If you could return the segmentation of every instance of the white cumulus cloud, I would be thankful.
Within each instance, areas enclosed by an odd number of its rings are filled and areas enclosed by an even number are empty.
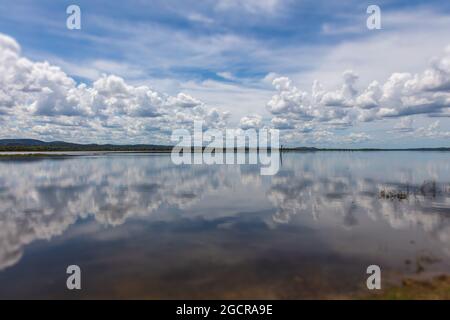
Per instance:
[[[11,37],[0,34],[0,117],[2,124],[0,131],[1,136],[17,136],[16,128],[21,128],[20,135],[36,135],[50,139],[92,139],[96,141],[107,139],[117,142],[131,136],[134,140],[144,142],[167,138],[169,130],[192,124],[194,120],[203,120],[205,127],[224,127],[229,114],[209,107],[199,100],[182,92],[173,97],[146,86],[136,86],[128,84],[123,78],[113,75],[103,75],[90,85],[83,83],[79,84],[58,67],[45,62],[34,62],[22,56],[19,44]],[[76,134],[67,130],[68,126],[79,126]]]
[[[280,129],[302,128],[306,122],[318,125],[348,126],[358,123],[398,117],[405,117],[415,115],[423,115],[437,117],[449,116],[450,111],[450,51],[448,47],[441,59],[435,59],[426,70],[421,73],[393,73],[383,84],[373,80],[367,87],[362,89],[358,88],[358,75],[352,71],[344,71],[342,85],[337,90],[325,90],[319,82],[315,81],[310,92],[298,89],[288,77],[276,77],[272,82],[277,92],[267,104],[268,111],[273,115],[272,124]]]

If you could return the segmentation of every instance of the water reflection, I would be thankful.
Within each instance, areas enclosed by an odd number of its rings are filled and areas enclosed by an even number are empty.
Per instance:
[[[254,279],[258,285],[239,287],[242,296],[220,294],[215,287],[215,297],[280,297],[274,287],[292,290],[292,297],[299,296],[292,286],[299,278],[302,288],[310,288],[306,297],[313,296],[314,283],[320,282],[316,265],[326,259],[341,272],[351,272],[350,263],[368,263],[375,259],[396,270],[411,255],[419,251],[436,256],[442,270],[448,267],[450,260],[450,163],[447,153],[393,152],[389,153],[322,153],[288,154],[283,157],[283,166],[275,177],[262,177],[258,166],[217,165],[174,166],[167,155],[112,155],[0,162],[0,269],[17,276],[13,267],[20,262],[26,248],[41,240],[49,240],[38,245],[43,260],[55,255],[50,244],[57,243],[67,250],[86,235],[95,235],[88,248],[98,245],[99,253],[83,257],[83,262],[97,262],[106,251],[109,258],[124,255],[123,246],[134,244],[132,253],[127,251],[138,264],[134,268],[109,261],[108,265],[113,269],[130,268],[137,279],[151,276],[146,288],[129,288],[128,296],[159,297],[148,294],[149,288],[168,276],[185,285],[178,291],[167,291],[164,297],[194,297],[201,283],[216,284],[220,277],[231,277],[230,284],[238,282],[242,275],[223,273],[224,267],[234,262],[240,273]],[[400,199],[383,197],[383,192],[407,192],[408,196]],[[273,273],[259,274],[254,264],[264,262]],[[118,279],[116,271],[114,279],[126,287],[135,282],[124,276]],[[271,289],[264,287],[265,295],[259,295],[261,282],[265,277]],[[121,233],[121,245],[114,241],[114,230]],[[147,260],[150,250],[152,255],[161,257],[161,261]],[[193,251],[187,257],[182,250],[188,244]],[[405,245],[405,241],[417,243],[415,251]],[[184,268],[182,273],[173,263],[174,258]],[[433,181],[435,188],[431,193],[426,181]],[[168,231],[170,242],[163,241]],[[332,274],[326,278],[332,284]],[[30,259],[40,259],[30,254]]]
[[[66,160],[50,160],[0,163],[0,269],[13,265],[21,258],[23,246],[39,239],[50,239],[55,236],[60,235],[71,225],[81,219],[92,216],[101,224],[112,226],[122,225],[129,217],[147,217],[162,206],[176,207],[181,210],[200,200],[202,195],[222,186],[232,185],[229,177],[224,170],[218,170],[212,167],[192,167],[172,166],[165,156],[159,157],[155,156],[147,157],[139,156],[88,157]]]
[[[437,235],[446,245],[450,234],[450,179],[448,175],[449,167],[446,155],[432,163],[419,160],[401,158],[401,152],[393,155],[400,158],[387,157],[387,159],[357,158],[340,154],[340,159],[323,157],[318,162],[317,155],[291,159],[292,163],[279,175],[273,178],[268,196],[278,209],[274,217],[275,222],[288,223],[294,215],[310,215],[317,221],[323,215],[341,217],[341,224],[350,228],[358,225],[358,216],[364,215],[373,220],[386,220],[393,229],[420,227],[427,232]],[[380,167],[380,161],[382,168],[372,168],[374,164]]]

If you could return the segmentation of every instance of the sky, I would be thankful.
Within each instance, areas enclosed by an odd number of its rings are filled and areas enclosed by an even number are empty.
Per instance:
[[[391,1],[249,0],[81,1],[49,1],[1,0],[0,5],[0,138],[33,138],[49,141],[60,140],[82,143],[169,143],[172,130],[193,127],[193,120],[203,120],[205,129],[247,129],[275,128],[280,130],[281,143],[288,146],[405,148],[410,147],[450,147],[450,1]],[[81,30],[68,30],[66,7],[75,4],[81,8]],[[381,29],[367,29],[367,6],[376,4],[381,8]]]

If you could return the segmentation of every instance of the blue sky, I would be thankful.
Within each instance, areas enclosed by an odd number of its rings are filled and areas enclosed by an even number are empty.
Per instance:
[[[34,63],[48,61],[50,65],[60,67],[69,80],[59,80],[47,86],[53,91],[42,96],[20,94],[21,103],[16,103],[15,112],[9,104],[4,106],[1,137],[32,137],[47,140],[61,139],[80,142],[128,142],[164,143],[171,129],[188,125],[188,120],[204,117],[211,127],[253,127],[274,126],[280,129],[285,144],[333,147],[420,147],[450,146],[450,115],[446,73],[441,78],[439,65],[447,72],[446,48],[450,43],[450,3],[439,1],[302,1],[284,0],[147,1],[7,1],[0,2],[0,33],[12,39],[21,47],[20,56]],[[128,98],[116,97],[110,92],[103,94],[105,109],[86,100],[85,95],[116,88],[124,82]],[[82,30],[67,30],[66,25],[66,7],[74,3],[82,9]],[[366,26],[366,9],[371,3],[381,7],[382,30],[368,30]],[[368,87],[376,80],[387,97],[378,99],[376,107],[367,105]],[[310,88],[318,80],[324,88],[319,102]],[[427,86],[439,81],[443,90],[430,94]],[[46,73],[36,82],[45,86],[55,78]],[[134,89],[146,85],[145,97],[154,96],[158,98],[142,101],[140,90]],[[130,102],[140,104],[129,110],[118,104]],[[351,97],[344,96],[349,86],[358,91]],[[397,73],[411,74],[406,80],[391,76]],[[431,71],[438,79],[429,80],[427,70]],[[390,87],[404,85],[393,94]],[[62,104],[57,109],[44,104]],[[74,89],[83,82],[88,88]],[[350,110],[359,102],[361,110]],[[419,89],[408,91],[413,84]],[[433,65],[434,58],[441,63]],[[25,72],[17,67],[15,72]]]

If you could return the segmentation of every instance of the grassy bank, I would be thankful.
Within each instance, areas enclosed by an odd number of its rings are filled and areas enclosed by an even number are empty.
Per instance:
[[[384,289],[379,292],[363,298],[381,300],[450,300],[450,275],[440,275],[428,280],[407,278],[402,281],[401,285],[390,287]]]

